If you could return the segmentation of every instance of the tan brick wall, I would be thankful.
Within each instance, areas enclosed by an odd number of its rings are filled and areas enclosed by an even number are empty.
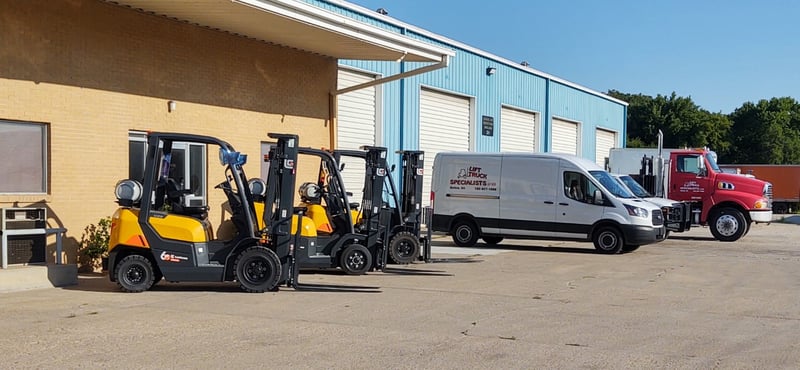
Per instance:
[[[0,119],[47,123],[49,130],[49,195],[0,195],[0,207],[42,205],[48,207],[49,227],[67,226],[67,256],[70,263],[75,261],[77,244],[86,225],[115,212],[114,184],[128,175],[128,134],[130,130],[187,132],[215,136],[230,142],[239,150],[250,155],[246,170],[251,177],[259,175],[260,141],[268,141],[267,132],[299,133],[302,146],[329,147],[330,95],[336,84],[336,60],[199,27],[93,0],[50,1],[4,0],[0,5]],[[210,205],[217,205],[225,200],[211,188],[222,179],[215,152],[210,152],[209,185]],[[219,208],[210,212],[213,224],[219,225]],[[171,99],[177,103],[176,111],[168,113],[167,104]]]

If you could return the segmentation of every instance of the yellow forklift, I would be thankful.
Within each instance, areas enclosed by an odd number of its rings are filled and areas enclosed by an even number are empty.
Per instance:
[[[120,208],[113,214],[109,246],[109,277],[126,292],[141,292],[149,289],[163,278],[171,282],[214,282],[237,281],[242,289],[249,292],[273,291],[282,283],[297,287],[297,270],[295,266],[295,245],[311,243],[316,236],[313,220],[303,215],[304,209],[292,207],[295,184],[295,167],[298,139],[296,135],[269,134],[277,143],[270,152],[270,183],[256,179],[248,182],[243,169],[247,157],[222,140],[207,136],[173,133],[149,133],[143,183],[133,180],[119,181],[115,192]],[[183,190],[171,173],[175,156],[174,148],[177,143],[188,143],[205,147],[208,153],[213,146],[218,149],[224,180],[215,187],[225,193],[232,214],[231,219],[236,229],[233,236],[216,240],[207,216],[209,207],[193,205],[186,197],[191,191]],[[253,190],[263,195],[257,212],[254,201]],[[256,217],[262,214],[264,219],[259,222]]]

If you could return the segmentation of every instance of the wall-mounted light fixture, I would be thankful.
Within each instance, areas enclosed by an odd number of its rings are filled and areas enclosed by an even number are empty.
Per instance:
[[[495,67],[487,67],[486,70],[486,75],[489,76],[494,75],[497,71]]]
[[[176,110],[176,102],[171,100],[169,101],[168,102],[168,112],[170,112],[170,113]]]

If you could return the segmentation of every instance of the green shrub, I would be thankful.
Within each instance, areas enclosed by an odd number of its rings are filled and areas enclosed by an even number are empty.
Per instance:
[[[99,220],[97,224],[91,224],[86,227],[81,241],[82,253],[91,259],[95,259],[107,256],[110,233],[111,219],[107,217]]]

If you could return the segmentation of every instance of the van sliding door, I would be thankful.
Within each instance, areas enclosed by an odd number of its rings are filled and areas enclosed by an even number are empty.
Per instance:
[[[558,159],[546,158],[534,158],[527,156],[520,156],[506,155],[503,160],[500,205],[501,231],[503,235],[541,236],[552,236],[552,230],[555,217],[557,198],[557,191]]]

